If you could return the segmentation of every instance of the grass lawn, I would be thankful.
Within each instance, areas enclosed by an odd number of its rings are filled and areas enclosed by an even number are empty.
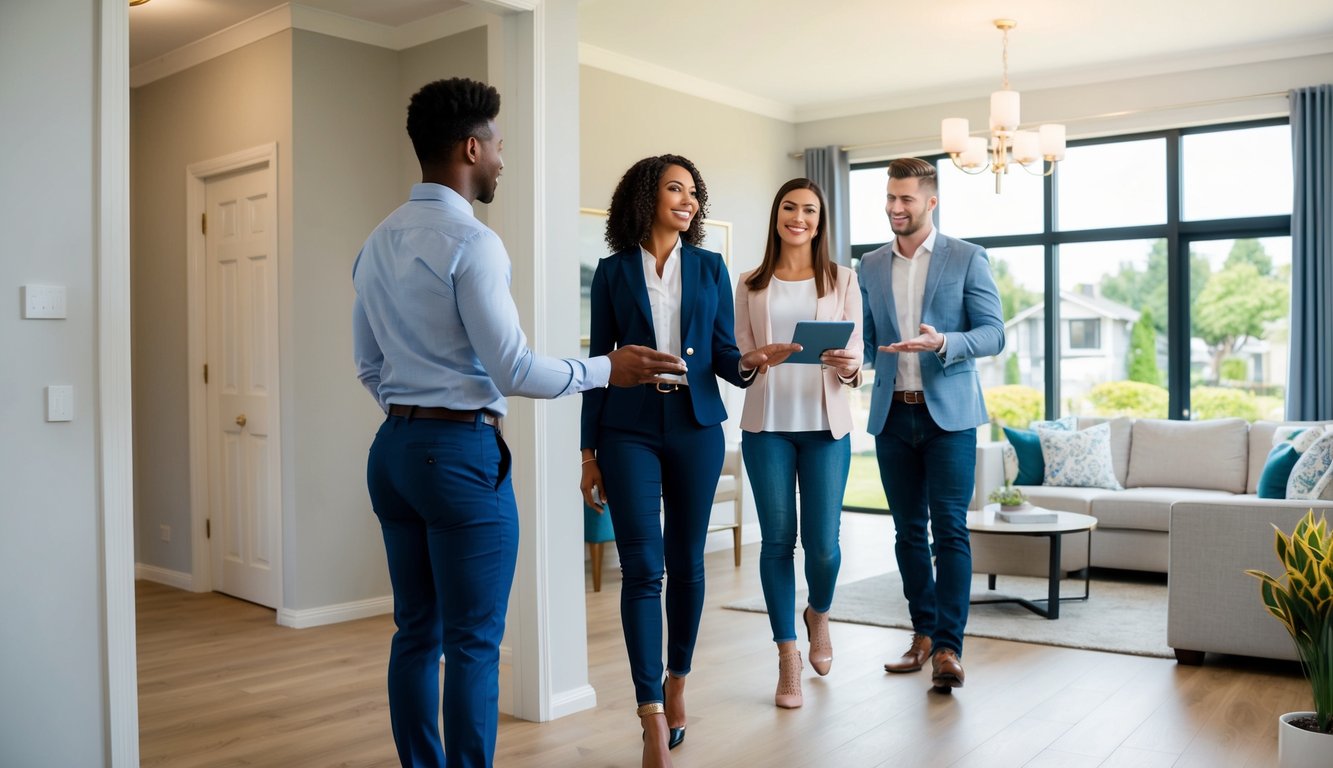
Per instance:
[[[861,454],[852,454],[850,471],[843,502],[845,507],[859,507],[887,511],[888,506],[880,479],[877,461],[873,452]]]

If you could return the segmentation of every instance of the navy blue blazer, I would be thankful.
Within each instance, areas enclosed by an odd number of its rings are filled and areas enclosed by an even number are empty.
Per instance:
[[[742,380],[739,369],[741,354],[734,338],[734,311],[730,276],[720,254],[682,243],[680,258],[681,290],[681,357],[685,360],[694,416],[700,427],[722,423],[727,417],[717,381],[718,376],[743,389],[754,380]],[[638,344],[658,349],[640,250],[637,246],[600,259],[591,284],[590,356],[605,355],[619,346]],[[641,428],[640,413],[651,385],[632,387],[606,387],[583,392],[581,449],[596,449],[598,427]]]

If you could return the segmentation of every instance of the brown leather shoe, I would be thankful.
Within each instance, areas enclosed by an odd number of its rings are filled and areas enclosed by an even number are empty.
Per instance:
[[[964,671],[955,651],[946,648],[935,652],[932,656],[932,685],[937,689],[947,691],[953,688],[961,688],[964,684]]]
[[[887,663],[883,666],[886,672],[895,673],[904,673],[920,671],[929,657],[933,639],[924,635],[913,633],[910,646],[897,661]]]

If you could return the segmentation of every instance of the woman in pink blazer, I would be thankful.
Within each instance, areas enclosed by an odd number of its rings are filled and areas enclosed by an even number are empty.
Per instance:
[[[798,530],[803,545],[809,600],[802,617],[810,640],[809,661],[819,675],[828,674],[832,659],[827,616],[840,563],[839,528],[842,501],[849,470],[851,417],[848,391],[861,385],[862,339],[862,300],[856,273],[831,261],[825,236],[828,220],[822,192],[814,182],[801,177],[783,184],[774,199],[764,258],[760,268],[742,275],[737,289],[735,335],[741,354],[771,343],[791,341],[796,323],[803,320],[846,320],[856,324],[845,349],[824,350],[818,366],[791,364],[762,368],[747,392],[741,421],[743,457],[753,490],[762,535],[760,574],[775,644],[779,654],[779,675],[774,704],[786,708],[801,707],[801,655],[796,648],[794,551]],[[801,491],[799,516],[796,501],[797,483]]]

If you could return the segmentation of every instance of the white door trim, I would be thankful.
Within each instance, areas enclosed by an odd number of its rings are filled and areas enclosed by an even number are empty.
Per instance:
[[[191,532],[191,580],[193,592],[204,592],[213,590],[210,544],[205,532],[209,510],[208,487],[207,412],[206,391],[202,373],[207,354],[206,319],[206,241],[199,224],[206,209],[205,197],[207,180],[220,174],[266,166],[269,170],[269,199],[277,206],[277,143],[269,143],[219,157],[191,164],[186,168],[187,320],[187,358]]]
[[[95,403],[98,504],[103,532],[102,541],[106,678],[103,705],[106,709],[109,764],[114,768],[139,766],[139,751],[133,539],[133,473],[130,300],[129,67],[129,6],[122,0],[102,0],[98,5],[97,35],[99,42],[94,130],[97,134],[95,251],[97,370]]]

